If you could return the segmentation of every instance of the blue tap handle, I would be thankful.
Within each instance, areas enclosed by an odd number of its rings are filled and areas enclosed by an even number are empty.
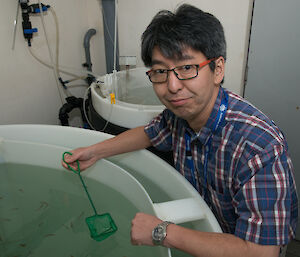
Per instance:
[[[24,34],[32,34],[39,31],[38,30],[37,28],[32,28],[34,29],[24,29]]]
[[[43,12],[47,11],[49,9],[45,6],[43,6],[42,9]],[[40,13],[40,8],[36,8],[35,11],[35,13]]]

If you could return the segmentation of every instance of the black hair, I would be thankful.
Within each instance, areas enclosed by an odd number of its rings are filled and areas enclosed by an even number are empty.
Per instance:
[[[222,57],[226,60],[226,42],[223,28],[220,22],[216,17],[209,13],[204,12],[196,7],[187,4],[183,4],[173,13],[167,10],[162,10],[156,14],[142,35],[141,54],[144,65],[150,67],[152,64],[152,52],[154,47],[158,46],[163,55],[168,58],[175,59],[180,59],[185,48],[188,47],[201,52],[205,55],[207,59]],[[211,61],[210,66],[211,70],[213,71],[215,67],[215,63]]]

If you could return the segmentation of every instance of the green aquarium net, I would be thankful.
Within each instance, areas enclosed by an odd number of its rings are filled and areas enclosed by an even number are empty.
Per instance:
[[[90,236],[95,240],[97,241],[101,241],[107,238],[111,235],[115,233],[117,231],[117,227],[114,221],[109,213],[99,214],[97,212],[93,202],[88,191],[83,179],[80,173],[80,165],[78,160],[76,160],[77,164],[77,170],[73,169],[65,160],[65,155],[67,154],[72,155],[72,153],[68,152],[64,152],[62,157],[63,161],[67,165],[69,169],[78,175],[89,200],[90,203],[95,213],[95,215],[86,218],[85,220],[90,232]]]

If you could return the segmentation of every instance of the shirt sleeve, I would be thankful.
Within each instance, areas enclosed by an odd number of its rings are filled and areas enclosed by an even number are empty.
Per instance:
[[[236,204],[236,209],[239,216],[236,224],[235,235],[245,240],[260,244],[269,245],[286,245],[294,235],[296,227],[298,213],[297,206],[298,202],[293,172],[293,168],[289,158],[285,151],[283,146],[273,146],[273,148],[256,155],[248,161],[249,178],[245,179],[240,189],[235,196],[234,200]],[[243,178],[239,178],[239,181],[243,181]]]
[[[164,151],[171,151],[172,149],[172,137],[171,128],[172,118],[170,114],[170,111],[166,109],[159,115],[153,119],[150,123],[145,126],[144,130],[145,132],[148,136],[150,140],[152,145],[159,150]]]

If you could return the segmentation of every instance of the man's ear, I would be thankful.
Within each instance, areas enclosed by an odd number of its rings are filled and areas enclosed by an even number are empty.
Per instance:
[[[215,65],[214,76],[214,80],[215,84],[220,84],[224,78],[225,70],[225,61],[223,57],[222,56],[216,59],[218,60],[215,60]]]

